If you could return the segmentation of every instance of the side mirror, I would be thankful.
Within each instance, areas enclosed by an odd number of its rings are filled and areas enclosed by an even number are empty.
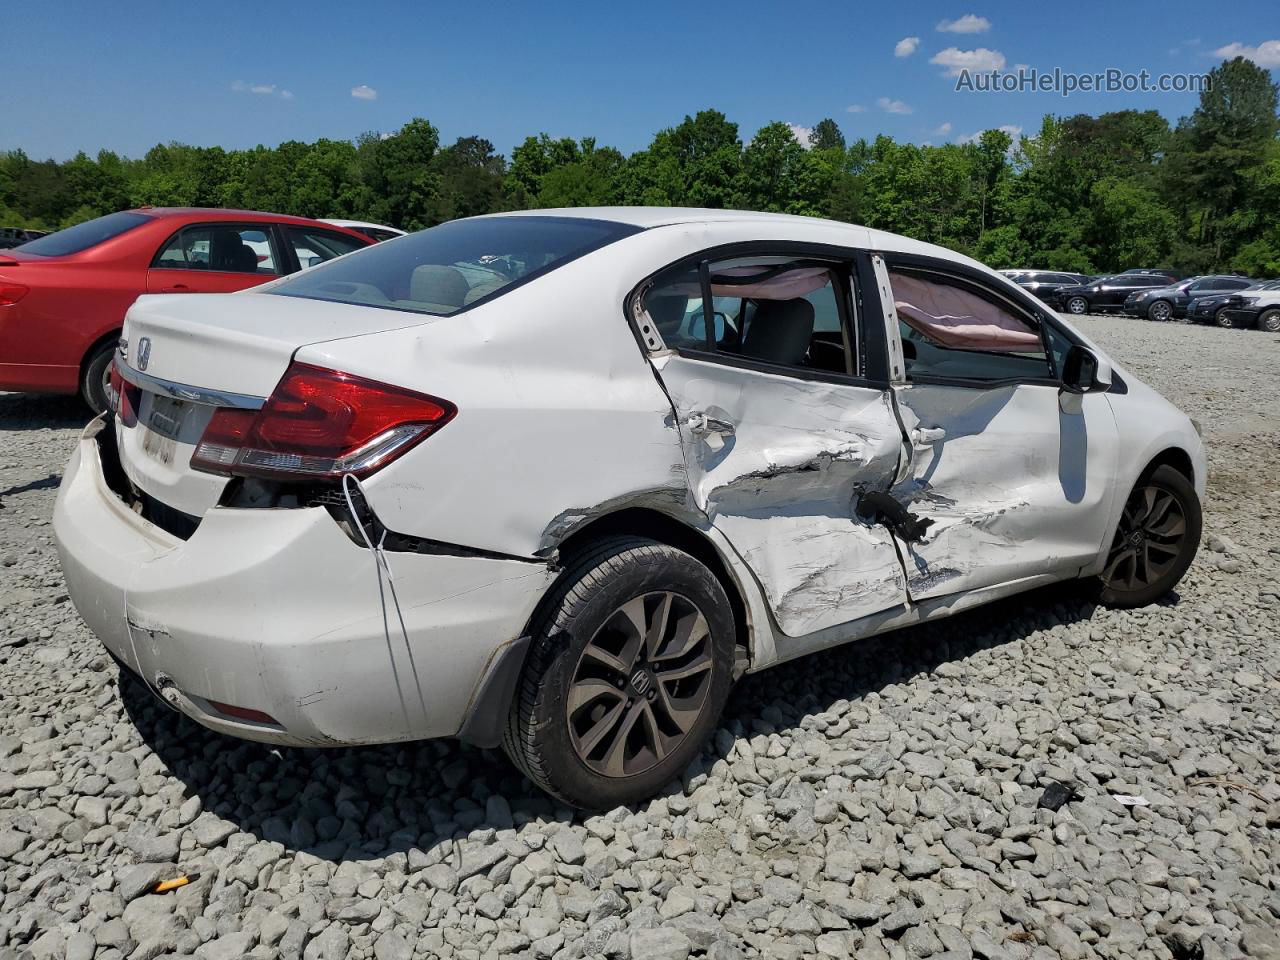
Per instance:
[[[1104,391],[1111,385],[1111,373],[1110,364],[1100,360],[1091,350],[1079,345],[1072,345],[1068,351],[1063,364],[1061,389],[1065,392],[1075,394]]]

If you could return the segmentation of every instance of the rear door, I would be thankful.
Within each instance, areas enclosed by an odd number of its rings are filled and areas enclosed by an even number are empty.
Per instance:
[[[1108,399],[1104,393],[1062,394],[1058,370],[1072,341],[1045,310],[1006,294],[979,273],[944,260],[876,257],[875,265],[881,288],[893,291],[884,311],[890,335],[902,346],[903,367],[892,388],[912,452],[892,491],[895,499],[929,525],[921,538],[900,541],[911,600],[918,601],[1034,577],[1063,578],[1096,560],[1105,542],[1118,452],[1118,435]]]
[[[147,293],[228,293],[254,286],[279,276],[282,271],[281,252],[271,225],[262,223],[213,223],[188,225],[175,233],[156,252],[147,275]]]
[[[656,329],[663,339],[653,349],[653,361],[673,405],[680,431],[689,486],[696,505],[725,537],[758,579],[779,629],[795,638],[902,604],[906,598],[903,572],[890,535],[883,526],[857,517],[857,505],[864,492],[887,491],[904,450],[885,381],[882,329],[869,341],[860,318],[859,286],[848,261],[791,250],[775,253],[766,249],[749,256],[719,256],[670,268],[639,291],[632,304],[641,331]]]

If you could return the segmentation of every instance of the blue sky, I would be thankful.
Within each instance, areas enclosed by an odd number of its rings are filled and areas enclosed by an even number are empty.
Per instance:
[[[0,22],[0,59],[6,79],[0,110],[0,149],[22,148],[36,159],[107,147],[135,157],[159,141],[242,147],[291,139],[351,138],[366,130],[392,131],[416,115],[432,121],[446,143],[461,135],[484,135],[504,154],[529,133],[595,138],[628,152],[644,147],[655,132],[702,108],[715,107],[737,122],[744,139],[772,119],[807,128],[826,115],[835,118],[850,139],[884,133],[906,141],[941,143],[998,125],[1034,131],[1042,115],[1154,107],[1173,120],[1195,107],[1193,93],[957,93],[947,65],[970,61],[1091,73],[1109,67],[1160,73],[1207,70],[1221,59],[1213,52],[1234,44],[1274,71],[1280,68],[1280,20],[1273,0],[1215,3],[1209,16],[1203,2],[1038,4],[981,2],[909,3],[752,2],[546,3],[541,4],[340,2],[110,3],[69,1],[7,4]]]

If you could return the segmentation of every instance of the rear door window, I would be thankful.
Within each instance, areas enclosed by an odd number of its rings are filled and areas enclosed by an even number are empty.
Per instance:
[[[858,368],[844,316],[842,289],[849,275],[843,264],[782,257],[753,257],[711,262],[706,268],[713,318],[708,332],[701,274],[699,268],[687,265],[656,279],[644,296],[643,306],[667,347],[782,367],[849,375]]]
[[[152,264],[153,268],[249,274],[269,276],[278,274],[278,259],[268,227],[230,224],[206,224],[187,227],[177,233],[160,250]]]

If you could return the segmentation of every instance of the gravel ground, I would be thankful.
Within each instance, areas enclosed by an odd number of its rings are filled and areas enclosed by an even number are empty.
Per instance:
[[[324,752],[275,750],[216,736],[157,704],[117,671],[76,616],[63,589],[48,522],[58,477],[83,416],[72,400],[0,396],[0,958],[305,957],[612,958],[760,957],[1280,957],[1280,688],[1273,617],[1280,612],[1276,373],[1280,339],[1258,333],[1088,317],[1082,327],[1203,423],[1212,447],[1205,545],[1175,599],[1131,613],[1098,609],[1067,588],[1038,592],[941,623],[807,658],[742,682],[708,751],[663,798],[587,819],[551,804],[498,756],[448,743]],[[1050,779],[1073,782],[1080,798],[1055,812],[1036,806]],[[200,878],[174,894],[142,894],[149,884],[183,870]],[[1149,805],[1124,807],[1115,795],[1141,795]]]

